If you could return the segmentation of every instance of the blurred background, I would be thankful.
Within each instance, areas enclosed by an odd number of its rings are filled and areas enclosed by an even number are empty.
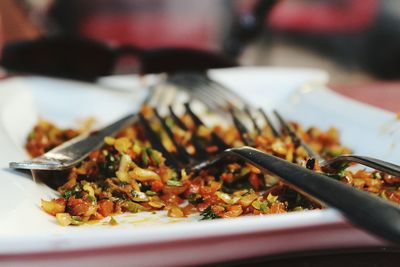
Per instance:
[[[236,59],[243,65],[294,66],[323,68],[328,71],[334,84],[357,85],[369,82],[396,80],[400,78],[400,1],[395,0],[212,0],[25,0],[0,0],[1,44],[24,39],[32,39],[42,36],[55,35],[88,37],[112,45],[132,44],[141,47],[179,46],[198,48],[222,52]],[[116,73],[128,71],[122,67]]]

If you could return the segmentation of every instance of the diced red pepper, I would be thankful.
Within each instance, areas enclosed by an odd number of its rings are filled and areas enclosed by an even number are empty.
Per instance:
[[[88,211],[91,205],[90,203],[85,201],[81,199],[75,198],[75,196],[73,196],[68,199],[68,201],[67,206],[70,211],[70,214],[76,216],[80,216],[85,215]]]
[[[158,192],[162,190],[164,186],[164,185],[161,181],[157,180],[155,180],[151,182],[151,191]]]
[[[113,213],[114,207],[113,202],[109,200],[102,200],[98,202],[98,207],[97,211],[103,216],[106,217]]]

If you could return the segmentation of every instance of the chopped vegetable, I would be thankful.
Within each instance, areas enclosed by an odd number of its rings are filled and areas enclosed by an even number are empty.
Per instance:
[[[201,194],[197,193],[192,193],[194,194],[189,194],[188,199],[188,201],[189,203],[194,205],[197,204],[204,202],[204,200]]]
[[[202,219],[200,220],[209,220],[221,218],[219,215],[218,215],[213,211],[211,206],[209,206],[202,212],[201,213]]]
[[[43,210],[56,218],[59,224],[64,226],[78,225],[95,220],[101,220],[112,225],[119,224],[112,216],[126,212],[134,213],[147,211],[152,212],[162,210],[170,217],[181,218],[194,213],[200,214],[203,220],[251,215],[265,215],[321,208],[318,204],[281,182],[275,177],[252,165],[239,160],[230,159],[198,173],[186,170],[184,165],[180,170],[167,165],[164,155],[151,145],[141,123],[134,123],[112,137],[104,137],[104,146],[90,153],[88,157],[70,171],[67,182],[57,189],[61,196],[51,200],[42,200],[41,205]],[[267,126],[261,133],[253,132],[249,134],[255,147],[286,160],[345,183],[377,195],[392,202],[400,204],[400,178],[375,171],[360,170],[354,171],[346,165],[331,173],[326,173],[316,159],[310,159],[304,148],[295,144],[290,137],[284,134],[278,137],[274,136]],[[196,128],[190,116],[182,116],[182,121],[191,131],[184,131],[168,116],[166,120],[176,141],[190,154],[197,156],[198,145],[202,145],[209,153],[218,153],[218,147],[212,142],[214,133],[221,137],[229,147],[242,146],[243,142],[235,127],[231,125],[226,127],[218,126],[211,127],[203,126]],[[28,135],[26,147],[32,156],[39,156],[55,146],[76,136],[82,130],[60,129],[48,122],[40,121]],[[293,129],[317,152],[327,159],[351,151],[339,143],[339,131],[332,127],[325,131],[314,127],[307,129],[296,123],[292,123]],[[151,120],[152,127],[160,137],[162,143],[171,154],[179,158],[179,152],[158,120]],[[145,109],[146,116],[152,116],[152,109]],[[193,144],[193,133],[199,139],[197,144]]]
[[[146,211],[149,210],[149,209],[137,203],[131,201],[127,201],[125,204],[128,211],[132,213],[137,213],[142,211]]]
[[[64,201],[52,200],[50,201],[42,200],[41,203],[43,210],[52,215],[56,215],[57,213],[61,213],[65,211],[65,203]]]
[[[136,180],[141,181],[145,181],[160,180],[160,176],[155,172],[151,170],[147,169],[144,169],[137,166],[133,170],[129,172],[129,176]]]
[[[175,180],[168,180],[167,183],[167,185],[174,186],[182,186],[182,182]]]
[[[111,217],[109,221],[109,224],[113,226],[119,225],[118,224],[117,220],[113,217]]]

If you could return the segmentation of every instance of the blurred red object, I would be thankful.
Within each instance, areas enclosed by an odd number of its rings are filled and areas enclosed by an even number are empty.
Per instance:
[[[148,14],[122,15],[94,15],[87,18],[82,22],[81,32],[84,36],[111,43],[126,44],[134,44],[140,47],[179,46],[195,48],[211,49],[216,47],[213,38],[215,35],[212,28],[202,21],[197,21],[198,23],[188,15],[182,15],[181,19],[188,21],[193,25],[190,29],[182,26],[181,22],[164,14]]]
[[[237,12],[242,13],[252,9],[258,1],[252,0],[233,1],[228,3],[220,0],[205,0],[201,1],[193,0],[182,1],[178,0],[154,0],[150,1],[140,0],[79,0],[67,1],[59,0],[71,6],[76,5],[75,10],[80,13],[75,18],[80,16],[77,31],[84,36],[109,43],[128,44],[133,44],[144,47],[171,46],[179,46],[206,49],[218,49],[226,35],[233,17]],[[373,23],[379,7],[379,0],[280,0],[266,19],[268,26],[279,31],[289,31],[315,33],[344,33],[359,32],[366,29]]]
[[[134,1],[125,1],[111,2],[103,1],[104,6],[93,6],[93,10],[83,17],[79,27],[79,31],[81,35],[110,43],[127,44],[133,44],[142,47],[150,48],[164,46],[175,46],[214,50],[220,46],[222,27],[225,23],[227,13],[222,6],[222,1],[207,0],[203,1],[192,0],[188,1],[172,1],[158,0],[150,1],[136,0]]]
[[[362,84],[357,85],[335,84],[331,84],[328,86],[335,91],[346,96],[359,101],[390,111],[398,113],[400,110],[398,103],[398,99],[400,99],[400,84],[399,80],[394,82],[373,82]]]
[[[267,20],[268,25],[276,30],[285,31],[310,32],[321,33],[335,33],[358,32],[364,30],[373,23],[376,14],[378,10],[379,0],[345,0],[313,1],[307,0],[297,1],[283,0],[276,5]]]

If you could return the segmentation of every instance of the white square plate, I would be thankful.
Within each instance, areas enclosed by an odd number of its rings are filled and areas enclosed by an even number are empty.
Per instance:
[[[40,199],[52,197],[55,193],[42,185],[35,184],[29,176],[7,169],[8,162],[27,158],[23,145],[26,135],[37,120],[39,115],[62,126],[73,126],[77,119],[93,116],[98,119],[99,125],[108,123],[125,114],[136,110],[145,93],[141,85],[143,81],[135,76],[118,76],[101,79],[98,85],[39,77],[24,77],[8,79],[0,82],[0,240],[0,263],[14,264],[18,266],[82,266],[86,264],[100,266],[174,266],[202,264],[265,255],[329,248],[384,245],[385,243],[352,226],[334,209],[318,210],[266,216],[251,216],[227,220],[199,221],[197,216],[181,220],[167,218],[162,212],[155,215],[148,213],[116,216],[119,226],[110,226],[101,223],[76,227],[60,227],[54,218],[44,213],[39,207]],[[276,107],[287,119],[296,120],[307,126],[315,125],[324,129],[333,125],[340,130],[343,142],[359,154],[369,155],[397,163],[400,156],[398,145],[400,138],[400,123],[395,114],[352,101],[333,92],[326,88],[327,74],[323,71],[308,69],[268,68],[242,68],[210,71],[210,76],[246,97],[251,102],[268,110]]]

